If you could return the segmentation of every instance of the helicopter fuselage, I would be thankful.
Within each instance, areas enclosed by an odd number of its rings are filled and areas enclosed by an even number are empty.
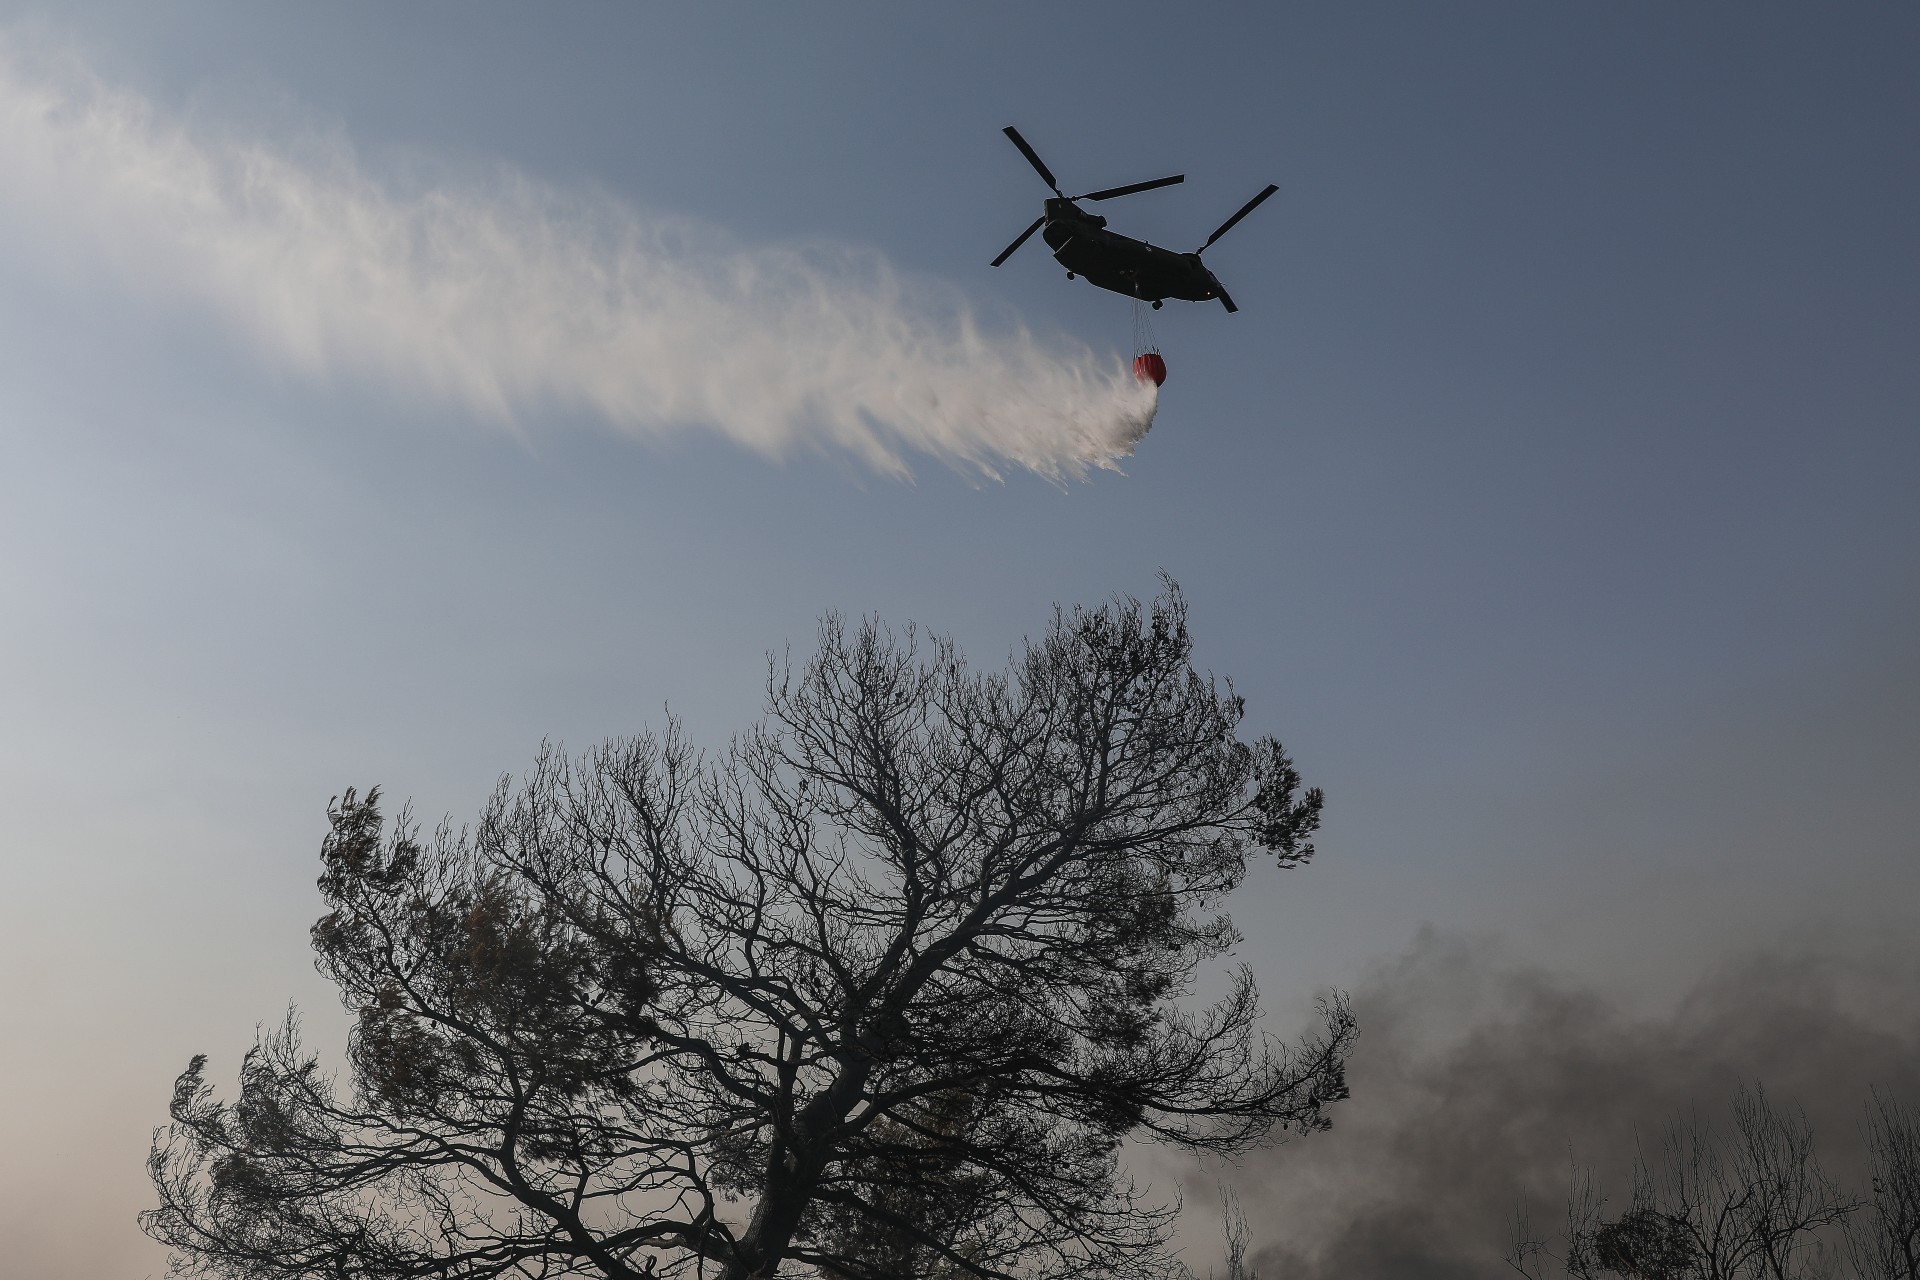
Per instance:
[[[1155,304],[1167,298],[1206,302],[1221,296],[1220,284],[1196,253],[1180,253],[1107,230],[1105,218],[1085,212],[1068,200],[1047,200],[1042,236],[1063,268],[1098,287]]]

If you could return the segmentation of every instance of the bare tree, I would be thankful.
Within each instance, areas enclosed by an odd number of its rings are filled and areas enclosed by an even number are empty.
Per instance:
[[[1848,1235],[1849,1252],[1855,1271],[1864,1280],[1920,1280],[1920,1114],[1911,1106],[1877,1091],[1868,1107],[1865,1135],[1871,1178],[1871,1195]]]
[[[1558,1260],[1578,1280],[1614,1275],[1634,1280],[1807,1280],[1828,1274],[1834,1259],[1824,1234],[1841,1225],[1856,1207],[1820,1167],[1806,1119],[1798,1109],[1776,1107],[1758,1087],[1738,1091],[1732,1103],[1733,1132],[1728,1138],[1693,1114],[1668,1124],[1657,1160],[1637,1162],[1628,1208],[1616,1218],[1605,1218],[1603,1200],[1591,1176],[1576,1171],[1576,1187],[1569,1203],[1564,1255],[1558,1258],[1529,1228],[1523,1213],[1518,1219],[1508,1265],[1533,1278],[1542,1276],[1548,1263]]]
[[[520,784],[503,783],[472,827],[423,838],[405,814],[388,824],[376,789],[332,804],[320,885],[329,910],[312,931],[319,964],[355,1018],[345,1085],[324,1073],[290,1021],[247,1053],[233,1101],[216,1098],[198,1057],[182,1076],[150,1161],[160,1205],[142,1220],[185,1274],[234,1278],[591,1277],[828,1275],[853,1280],[1166,1275],[1171,1211],[1142,1197],[1118,1159],[1123,1137],[1224,1154],[1326,1125],[1354,1028],[1343,1002],[1325,1000],[1320,1028],[1289,1048],[1261,1032],[1255,986],[1243,966],[1212,1005],[1191,1004],[1196,975],[1238,940],[1220,905],[1261,849],[1288,867],[1307,860],[1322,805],[1276,742],[1240,742],[1241,700],[1192,666],[1184,603],[1171,583],[1162,599],[1063,613],[1000,674],[973,674],[948,641],[827,619],[811,662],[770,667],[765,719],[711,760],[690,748],[678,726],[572,758],[547,750]]]
[[[1605,1201],[1592,1170],[1575,1163],[1572,1169],[1572,1187],[1567,1199],[1565,1227],[1560,1239],[1563,1252],[1555,1253],[1553,1241],[1534,1223],[1529,1205],[1523,1200],[1515,1209],[1511,1232],[1511,1243],[1504,1258],[1509,1268],[1530,1280],[1544,1280],[1558,1263],[1563,1274],[1578,1274],[1572,1269],[1585,1261],[1580,1253],[1581,1246],[1604,1221],[1602,1212]]]
[[[1246,1258],[1252,1237],[1250,1227],[1238,1195],[1232,1191],[1223,1189],[1222,1217],[1223,1234],[1226,1251],[1226,1274],[1224,1280],[1258,1280],[1257,1273],[1253,1271]]]

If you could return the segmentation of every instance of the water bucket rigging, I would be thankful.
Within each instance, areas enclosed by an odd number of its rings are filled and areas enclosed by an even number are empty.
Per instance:
[[[1158,348],[1152,318],[1153,312],[1144,301],[1136,300],[1133,306],[1133,374],[1140,381],[1151,381],[1157,386],[1164,384],[1167,376],[1166,364]]]

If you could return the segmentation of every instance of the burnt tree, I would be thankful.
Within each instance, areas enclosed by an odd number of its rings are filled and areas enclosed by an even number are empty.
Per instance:
[[[1287,867],[1306,861],[1322,804],[1275,741],[1240,741],[1240,699],[1193,667],[1184,605],[1172,585],[1160,600],[1064,612],[1001,673],[973,673],[948,641],[827,619],[811,662],[770,668],[765,719],[715,757],[695,752],[676,725],[573,758],[547,750],[518,784],[503,783],[471,827],[423,836],[404,813],[388,822],[377,789],[330,805],[314,949],[354,1019],[344,1082],[324,1072],[289,1022],[247,1053],[232,1100],[217,1097],[198,1058],[181,1078],[150,1161],[160,1205],[143,1219],[183,1274],[255,1278],[822,1276],[863,1279],[1165,1275],[1170,1211],[1133,1187],[1119,1157],[1123,1140],[1223,1153],[1326,1125],[1354,1028],[1342,1002],[1326,1000],[1320,1026],[1290,1045],[1263,1033],[1250,974],[1233,971],[1218,1001],[1195,1005],[1195,978],[1237,942],[1221,904],[1262,850]]]
[[[1730,1133],[1690,1113],[1667,1123],[1657,1158],[1637,1161],[1628,1206],[1617,1217],[1607,1218],[1600,1190],[1590,1174],[1578,1175],[1568,1205],[1564,1256],[1556,1257],[1519,1216],[1507,1264],[1532,1280],[1545,1280],[1551,1262],[1576,1280],[1781,1280],[1819,1280],[1832,1274],[1836,1247],[1830,1237],[1843,1231],[1858,1206],[1825,1172],[1815,1152],[1813,1132],[1799,1108],[1776,1106],[1758,1086],[1738,1090],[1732,1099]]]

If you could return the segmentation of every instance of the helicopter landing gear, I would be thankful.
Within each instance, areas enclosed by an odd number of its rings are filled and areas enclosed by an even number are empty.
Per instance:
[[[1163,304],[1163,300],[1154,300],[1151,305],[1153,310],[1157,310],[1162,309]]]
[[[1069,271],[1067,274],[1067,278],[1071,281],[1077,279],[1076,273]]]

